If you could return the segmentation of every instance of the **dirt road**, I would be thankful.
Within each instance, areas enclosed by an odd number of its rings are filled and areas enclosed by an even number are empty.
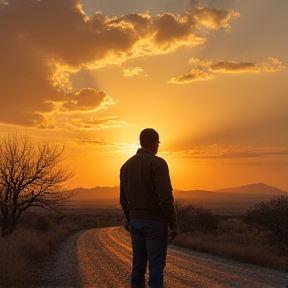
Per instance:
[[[37,287],[77,287],[81,288],[104,287],[129,287],[129,279],[130,275],[132,254],[130,236],[122,227],[114,227],[110,228],[100,228],[79,232],[69,237],[39,270],[38,282]],[[168,250],[167,263],[165,270],[165,283],[167,287],[214,287],[242,287],[288,287],[288,274],[286,273],[255,266],[243,264],[237,262],[226,260],[213,256],[175,247],[170,245]]]

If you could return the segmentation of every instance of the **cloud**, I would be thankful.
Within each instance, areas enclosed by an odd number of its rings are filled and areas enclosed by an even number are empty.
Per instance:
[[[63,104],[62,107],[67,110],[72,111],[89,111],[98,110],[102,108],[106,108],[108,105],[115,104],[115,101],[110,97],[103,91],[102,90],[98,91],[94,91],[96,90],[89,88],[85,88],[87,89],[82,89],[77,93],[70,95],[70,97],[67,95],[70,99]]]
[[[116,120],[117,116],[107,116],[109,117],[95,118],[96,117],[74,118],[69,122],[65,123],[67,130],[80,130],[93,131],[102,129],[124,127],[134,126],[133,124],[127,123],[123,121]]]
[[[114,142],[105,141],[100,139],[90,139],[78,138],[71,140],[68,142],[69,146],[78,147],[85,147],[104,148],[102,149],[109,148],[113,148],[108,150],[110,151],[106,151],[105,155],[111,154],[115,154],[119,155],[119,153],[134,155],[138,148],[139,150],[139,145],[135,143],[135,144],[130,143]]]
[[[159,14],[153,17],[148,14],[132,14],[126,15],[107,21],[107,25],[117,25],[116,27],[129,28],[133,29],[137,37],[133,47],[130,51],[130,56],[137,56],[143,54],[151,54],[166,53],[174,50],[181,45],[186,45],[191,47],[203,44],[206,40],[206,33],[203,33],[203,29],[208,30],[229,29],[231,19],[239,17],[239,13],[232,10],[227,10],[205,7],[199,4],[199,5],[189,7],[184,15],[174,15],[171,13],[167,13]]]
[[[266,62],[260,63],[256,63],[248,61],[220,61],[214,62],[191,58],[188,62],[197,68],[190,70],[192,71],[188,73],[177,77],[172,78],[168,83],[174,83],[178,84],[189,83],[194,81],[215,79],[213,78],[217,77],[211,73],[228,73],[232,74],[241,73],[252,73],[269,72],[271,73],[276,72],[280,72],[286,69],[286,68],[279,59],[275,58],[268,58]]]
[[[286,68],[279,59],[273,58],[268,58],[266,62],[260,63],[256,63],[248,61],[242,61],[238,62],[234,61],[228,61],[210,62],[202,63],[202,65],[207,67],[208,65],[208,70],[212,72],[229,73],[249,73],[272,72],[279,72],[285,70]]]
[[[197,146],[190,150],[178,151],[168,153],[166,152],[167,157],[180,158],[203,159],[210,160],[216,160],[218,164],[221,160],[232,163],[240,161],[245,162],[251,162],[258,163],[264,160],[268,163],[271,163],[266,159],[270,159],[273,164],[275,160],[280,163],[285,163],[285,160],[288,154],[288,150],[287,147],[257,147],[259,146],[250,147],[220,146],[215,144],[213,145],[203,145]]]
[[[260,72],[260,70],[255,63],[249,62],[245,62],[225,61],[221,61],[219,62],[213,63],[209,66],[209,70],[213,72],[233,73],[255,73]]]
[[[193,69],[191,72],[181,76],[177,77],[171,79],[168,83],[174,83],[179,84],[190,83],[196,81],[205,80],[209,80],[215,78],[215,76],[209,73],[203,71],[199,69]]]
[[[241,15],[240,14],[230,9],[226,10],[218,8],[213,8],[205,7],[201,5],[196,3],[196,6],[193,2],[190,9],[192,10],[188,10],[191,15],[193,20],[199,25],[205,28],[211,29],[213,30],[217,30],[221,28],[227,29],[231,28],[229,23],[232,17],[238,17]]]
[[[69,142],[70,147],[71,146],[78,147],[118,147],[118,145],[116,143],[102,140],[98,139],[73,139],[73,140]]]
[[[116,103],[111,96],[105,96],[105,92],[86,89],[79,91],[72,91],[72,79],[75,74],[83,68],[102,67],[109,64],[120,64],[129,59],[149,55],[155,55],[171,52],[183,45],[193,47],[205,42],[207,38],[207,32],[219,29],[229,29],[231,19],[240,16],[235,11],[209,8],[199,5],[190,6],[184,15],[180,16],[169,13],[160,14],[153,17],[148,14],[131,14],[120,16],[108,17],[99,12],[90,18],[86,15],[77,0],[10,0],[4,4],[0,4],[0,27],[6,27],[1,29],[0,40],[1,44],[0,63],[0,107],[1,123],[31,127],[57,129],[61,127],[68,127],[57,121],[65,118],[64,111],[71,113],[77,111],[82,114],[94,112],[96,118],[96,112],[100,109]],[[127,75],[141,73],[139,69],[127,71]]]
[[[130,67],[132,68],[123,69],[124,76],[133,76],[138,75],[143,73],[143,69],[140,67]]]
[[[179,41],[189,41],[193,42],[194,41],[193,37],[196,37],[191,33],[191,29],[194,23],[187,18],[185,19],[172,15],[174,14],[166,13],[162,15],[159,15],[155,18],[153,27],[154,29],[154,40],[157,45],[164,48],[168,47],[172,44],[176,43]]]
[[[286,70],[286,68],[280,60],[276,58],[268,58],[268,61],[263,63],[262,63],[261,67],[263,71],[268,72],[280,72],[284,70]]]

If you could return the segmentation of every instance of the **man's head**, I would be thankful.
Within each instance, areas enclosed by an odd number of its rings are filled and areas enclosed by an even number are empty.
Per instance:
[[[140,143],[142,147],[147,149],[155,154],[157,154],[159,143],[159,135],[154,129],[150,128],[145,128],[140,134]]]

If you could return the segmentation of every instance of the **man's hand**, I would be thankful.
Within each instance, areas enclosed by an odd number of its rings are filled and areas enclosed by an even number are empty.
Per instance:
[[[177,235],[179,231],[178,228],[177,224],[174,224],[170,225],[169,223],[168,234],[169,242],[173,241]]]
[[[130,229],[128,221],[126,221],[124,225],[124,229],[128,232],[130,232]]]

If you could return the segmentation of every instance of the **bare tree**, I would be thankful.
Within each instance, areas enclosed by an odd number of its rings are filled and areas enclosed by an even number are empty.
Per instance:
[[[0,145],[0,218],[2,221],[2,237],[12,233],[15,229],[22,213],[30,207],[35,206],[50,210],[54,210],[63,204],[66,200],[72,196],[72,192],[63,190],[63,183],[73,176],[73,172],[69,172],[69,167],[61,165],[63,160],[61,156],[64,150],[64,147],[51,146],[47,141],[41,144],[33,145],[31,140],[26,135],[22,136],[17,134],[4,136],[1,140]]]

